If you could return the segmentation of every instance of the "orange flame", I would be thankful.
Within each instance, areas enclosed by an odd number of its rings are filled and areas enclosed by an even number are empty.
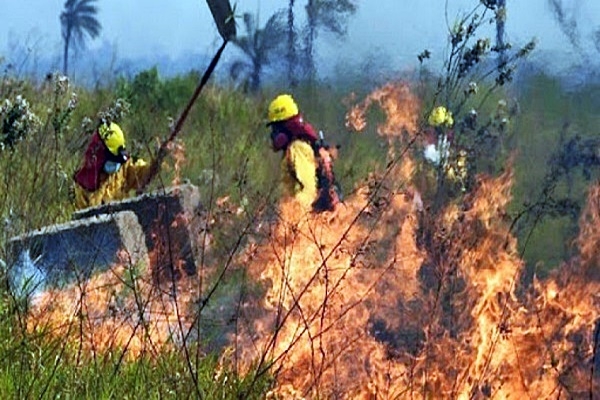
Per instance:
[[[367,125],[366,118],[366,113],[371,106],[376,102],[385,113],[387,118],[384,124],[379,125],[377,131],[379,135],[390,138],[402,135],[404,131],[416,133],[420,107],[420,101],[412,92],[407,84],[403,82],[397,83],[389,83],[374,91],[366,97],[364,101],[352,107],[346,117],[346,126],[357,131],[361,131],[365,129]]]
[[[245,360],[255,360],[263,354],[273,361],[278,384],[275,394],[288,398],[568,398],[586,393],[591,380],[590,369],[594,343],[592,322],[599,318],[597,277],[593,282],[583,280],[576,264],[564,266],[549,280],[535,283],[536,293],[517,295],[523,265],[503,211],[509,202],[513,176],[511,167],[506,172],[497,178],[480,176],[473,192],[467,195],[461,208],[452,205],[442,211],[444,217],[430,222],[433,235],[420,245],[419,220],[426,221],[407,194],[387,192],[378,206],[369,204],[366,191],[347,201],[346,206],[325,224],[322,216],[299,218],[294,213],[281,220],[268,244],[258,248],[248,268],[253,275],[269,285],[264,305],[266,316],[256,320],[239,338]],[[600,239],[596,209],[590,207],[582,230]],[[591,196],[600,196],[598,188]]]
[[[179,296],[173,296],[172,291],[164,290],[156,286],[155,281],[140,271],[134,266],[116,266],[108,271],[94,276],[87,281],[71,285],[61,290],[55,289],[42,293],[36,301],[30,313],[29,330],[43,330],[63,339],[67,342],[79,344],[87,355],[104,354],[108,351],[123,351],[129,359],[138,357],[142,354],[156,355],[159,351],[175,343],[180,343],[182,337],[181,322],[192,318],[184,313],[191,299],[187,291],[179,287]]]
[[[600,276],[598,272],[600,240],[600,186],[592,187],[580,223],[579,256],[555,270],[547,280],[534,280],[532,287],[520,285],[524,266],[504,212],[511,198],[513,175],[511,163],[500,177],[478,176],[473,190],[435,213],[424,206],[417,190],[407,184],[401,191],[397,181],[408,182],[414,173],[414,161],[407,155],[392,173],[376,177],[347,200],[335,214],[302,214],[293,203],[282,203],[278,220],[259,224],[247,249],[237,259],[251,278],[264,284],[266,294],[257,296],[256,304],[244,303],[238,328],[231,338],[233,355],[274,375],[278,384],[271,394],[285,398],[419,399],[432,398],[592,398],[600,389],[598,345]],[[152,279],[136,280],[139,296],[122,296],[130,288],[127,269],[119,267],[76,287],[45,294],[31,321],[48,321],[61,335],[65,332],[72,338],[85,337],[89,351],[129,343],[135,354],[173,342],[181,334],[174,325],[175,318],[192,319],[180,311],[194,298],[182,295],[176,301],[158,288]],[[402,130],[416,136],[419,104],[404,85],[387,85],[349,113],[349,122],[363,130],[366,122],[360,118],[373,101],[381,105],[389,119],[377,131],[392,138]],[[138,299],[148,299],[141,315],[151,325],[139,324]],[[80,330],[66,330],[64,321],[79,321]],[[111,316],[109,304],[120,307],[116,316]],[[222,356],[234,358],[228,350]]]
[[[412,173],[387,175],[389,182],[360,189],[331,220],[321,216],[302,216],[283,206],[282,218],[264,244],[256,249],[248,270],[268,286],[264,307],[266,316],[254,320],[238,338],[244,360],[254,360],[262,356],[272,361],[278,385],[273,393],[287,398],[572,398],[598,391],[598,375],[590,372],[597,345],[591,321],[599,321],[597,261],[600,189],[592,190],[580,231],[592,237],[580,240],[582,260],[561,267],[551,279],[536,282],[533,289],[519,285],[524,266],[504,212],[511,197],[513,174],[510,164],[500,177],[479,176],[474,190],[466,195],[462,204],[451,204],[432,216],[420,210],[415,189],[395,192],[393,182]],[[363,128],[360,108],[349,116]],[[388,120],[400,120],[391,115]]]
[[[43,330],[72,343],[77,343],[89,355],[113,351],[123,351],[130,360],[144,354],[154,356],[160,351],[182,341],[189,332],[194,316],[190,314],[190,306],[196,298],[194,281],[181,279],[185,274],[181,251],[175,244],[164,242],[169,235],[160,215],[154,226],[155,246],[149,253],[149,264],[130,265],[130,256],[123,251],[119,256],[120,262],[105,272],[95,274],[89,279],[70,284],[62,289],[52,289],[37,295],[29,316],[28,326],[31,331]],[[183,213],[174,217],[171,228],[176,228],[178,224],[190,223]]]
[[[174,174],[171,184],[173,186],[177,186],[181,184],[181,167],[185,164],[186,160],[185,151],[185,146],[183,142],[179,141],[173,141],[168,143],[168,147],[169,153],[173,159],[174,163],[172,167]]]

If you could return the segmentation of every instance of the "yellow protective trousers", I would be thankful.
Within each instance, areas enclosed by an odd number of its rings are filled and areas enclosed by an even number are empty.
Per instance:
[[[310,209],[317,196],[317,177],[316,173],[317,167],[316,161],[313,149],[309,143],[301,140],[294,140],[287,148],[281,165],[282,169],[282,180],[285,193],[292,196],[306,209]]]

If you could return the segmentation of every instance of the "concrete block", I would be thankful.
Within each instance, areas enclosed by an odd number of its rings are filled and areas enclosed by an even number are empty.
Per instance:
[[[89,278],[93,273],[107,270],[111,265],[124,262],[133,265],[140,263],[147,265],[149,261],[143,232],[136,215],[131,210],[118,213],[98,215],[90,218],[50,226],[10,239],[8,243],[9,266],[8,273],[11,284],[15,290],[24,290],[31,292],[49,287],[54,287],[77,280]]]
[[[131,211],[136,214],[145,235],[145,243],[150,255],[150,261],[160,280],[174,273],[176,278],[184,272],[189,275],[194,275],[196,271],[196,262],[200,251],[199,246],[198,233],[203,222],[200,217],[200,196],[197,186],[186,184],[150,193],[120,201],[78,211],[72,216],[75,220],[87,218],[97,215],[125,211]]]

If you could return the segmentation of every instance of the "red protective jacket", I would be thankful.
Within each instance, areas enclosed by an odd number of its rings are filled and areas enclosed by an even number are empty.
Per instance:
[[[272,130],[271,136],[273,148],[276,151],[284,149],[294,140],[298,139],[306,141],[312,145],[318,140],[318,136],[311,124],[303,120],[303,115],[299,114],[287,120],[276,122],[271,124]]]
[[[94,191],[98,189],[102,182],[102,171],[104,164],[107,160],[107,150],[98,133],[96,131],[92,137],[90,142],[86,150],[82,167],[76,172],[74,179],[77,183],[79,185],[88,191]]]
[[[110,155],[105,145],[96,131],[92,137],[85,154],[83,164],[74,176],[75,184],[75,205],[77,209],[85,208],[128,197],[131,191],[139,189],[142,183],[150,172],[150,165],[140,159],[136,160],[125,158],[120,168],[114,173],[109,174],[104,172],[103,168]]]

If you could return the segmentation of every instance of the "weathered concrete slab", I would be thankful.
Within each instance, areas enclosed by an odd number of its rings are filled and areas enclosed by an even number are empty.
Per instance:
[[[112,264],[125,262],[132,265],[140,263],[149,264],[148,253],[144,239],[144,234],[135,213],[128,211],[118,213],[98,215],[90,218],[49,226],[11,239],[8,244],[9,266],[8,274],[12,285],[16,290],[32,292],[45,287],[56,286],[79,279],[87,279],[92,273],[107,270]]]
[[[199,253],[198,236],[199,228],[202,223],[199,212],[201,206],[198,188],[193,185],[187,184],[168,188],[121,201],[77,211],[73,216],[74,220],[85,219],[96,215],[116,213],[124,211],[131,211],[136,214],[145,235],[145,243],[150,255],[150,260],[153,267],[160,275],[175,273],[176,275],[182,272],[192,275],[196,273],[196,262]]]

